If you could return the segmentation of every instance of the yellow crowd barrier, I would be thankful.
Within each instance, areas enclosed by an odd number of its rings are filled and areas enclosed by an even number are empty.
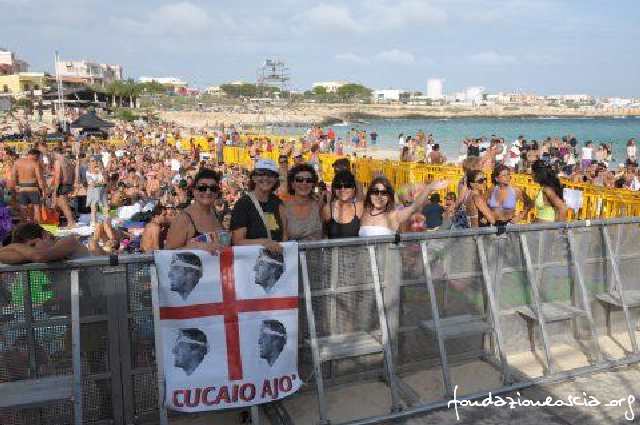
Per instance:
[[[356,158],[351,158],[356,179],[366,187],[375,176],[382,175],[386,176],[396,188],[404,184],[419,183],[445,179],[450,182],[449,186],[440,192],[442,197],[447,191],[457,192],[457,184],[463,176],[462,167],[450,165],[435,165],[394,161]],[[635,216],[640,215],[640,195],[629,190],[606,188],[563,180],[562,182],[566,188],[582,191],[583,202],[582,206],[577,212],[570,210],[569,219],[602,219],[625,216]],[[511,185],[518,187],[531,199],[535,199],[540,189],[539,185],[535,184],[531,175],[523,174],[513,174]],[[251,160],[246,149],[239,147],[224,147],[224,161],[247,167],[251,167]],[[342,156],[332,154],[319,154],[321,174],[324,181],[329,182],[333,179],[332,163]],[[275,151],[261,154],[261,158],[268,158],[277,160],[279,153],[276,148]],[[527,217],[528,221],[535,219],[533,209]],[[524,207],[520,201],[517,208],[521,212]]]
[[[379,175],[385,175],[396,188],[406,184],[419,183],[445,179],[452,183],[440,194],[442,195],[449,191],[457,192],[457,183],[463,176],[462,167],[450,165],[435,165],[375,159],[350,158],[356,180],[366,187],[373,178]],[[582,191],[583,205],[577,212],[570,211],[569,219],[603,219],[624,216],[640,216],[640,195],[629,190],[606,188],[563,180],[565,187]],[[172,146],[176,146],[180,151],[189,152],[192,142],[203,152],[209,152],[215,149],[206,136],[190,136],[177,139],[169,137],[166,142]],[[236,164],[249,169],[254,165],[247,148],[226,145],[223,149],[223,159],[225,163]],[[514,174],[511,183],[514,187],[518,187],[534,200],[540,188],[533,180],[531,175],[523,174]],[[329,183],[333,178],[332,164],[338,159],[345,156],[328,153],[324,153],[319,155],[321,179]],[[3,147],[9,147],[19,152],[25,152],[32,147],[33,143],[19,141],[3,142]],[[256,140],[263,140],[270,137],[275,145],[279,138],[266,135],[241,135],[240,140],[244,143],[250,137]],[[279,151],[275,146],[272,151],[259,153],[261,158],[278,161]],[[108,139],[106,145],[119,148],[125,146],[125,141],[121,139]],[[144,140],[143,145],[153,144],[152,140]],[[521,210],[524,205],[518,205],[516,209]],[[305,159],[309,160],[309,154],[305,154]],[[532,212],[528,219],[534,218]]]

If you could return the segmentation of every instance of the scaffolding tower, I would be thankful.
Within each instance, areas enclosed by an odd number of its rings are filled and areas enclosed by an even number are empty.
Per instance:
[[[264,61],[263,65],[258,68],[257,75],[257,86],[260,88],[274,88],[281,93],[289,91],[290,71],[286,64],[283,60],[276,58],[268,58]]]

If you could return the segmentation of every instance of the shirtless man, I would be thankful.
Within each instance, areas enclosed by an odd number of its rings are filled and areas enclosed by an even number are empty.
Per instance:
[[[33,222],[39,223],[41,215],[40,206],[42,200],[41,193],[44,193],[45,187],[45,183],[42,172],[42,167],[40,163],[40,150],[33,149],[28,152],[27,157],[16,160],[13,166],[13,180],[16,185],[16,191],[17,201],[22,211],[23,216],[27,216],[27,209],[30,205],[33,206]]]
[[[446,162],[446,157],[441,153],[440,149],[440,145],[436,143],[436,144],[433,145],[432,149],[429,153],[429,162],[432,164],[442,164]]]
[[[54,151],[53,179],[52,184],[52,195],[55,207],[61,210],[67,221],[67,227],[75,227],[76,224],[74,215],[70,208],[68,196],[74,189],[74,181],[75,169],[69,160],[64,156],[62,148],[58,147]]]

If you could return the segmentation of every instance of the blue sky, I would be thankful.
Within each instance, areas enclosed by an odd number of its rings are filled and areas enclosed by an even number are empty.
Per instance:
[[[257,67],[269,56],[279,56],[290,64],[293,88],[306,89],[315,81],[336,80],[357,81],[374,88],[398,88],[426,90],[426,80],[431,77],[445,78],[445,92],[449,93],[470,86],[484,86],[490,91],[526,90],[543,94],[586,93],[604,96],[640,96],[640,0],[584,1],[540,0],[360,0],[343,1],[279,0],[206,1],[198,0],[153,1],[145,0],[0,0],[0,46],[14,50],[37,70],[52,70],[54,50],[58,49],[64,59],[87,59],[124,65],[126,76],[174,76],[184,78],[194,86],[201,87],[237,79],[255,81]]]

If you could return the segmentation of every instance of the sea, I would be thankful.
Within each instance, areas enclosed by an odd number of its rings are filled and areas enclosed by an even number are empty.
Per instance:
[[[398,149],[399,134],[414,135],[420,130],[432,135],[448,158],[453,159],[466,152],[462,141],[468,137],[490,137],[494,135],[504,138],[508,142],[512,142],[521,135],[528,140],[543,140],[548,137],[561,137],[567,135],[574,135],[581,146],[588,141],[595,143],[610,143],[614,151],[614,162],[623,162],[626,158],[626,142],[632,138],[640,139],[640,117],[592,118],[572,118],[550,117],[528,118],[485,118],[375,119],[332,126],[338,137],[347,138],[349,131],[353,128],[370,132],[374,130],[379,134],[377,147],[385,149]]]

